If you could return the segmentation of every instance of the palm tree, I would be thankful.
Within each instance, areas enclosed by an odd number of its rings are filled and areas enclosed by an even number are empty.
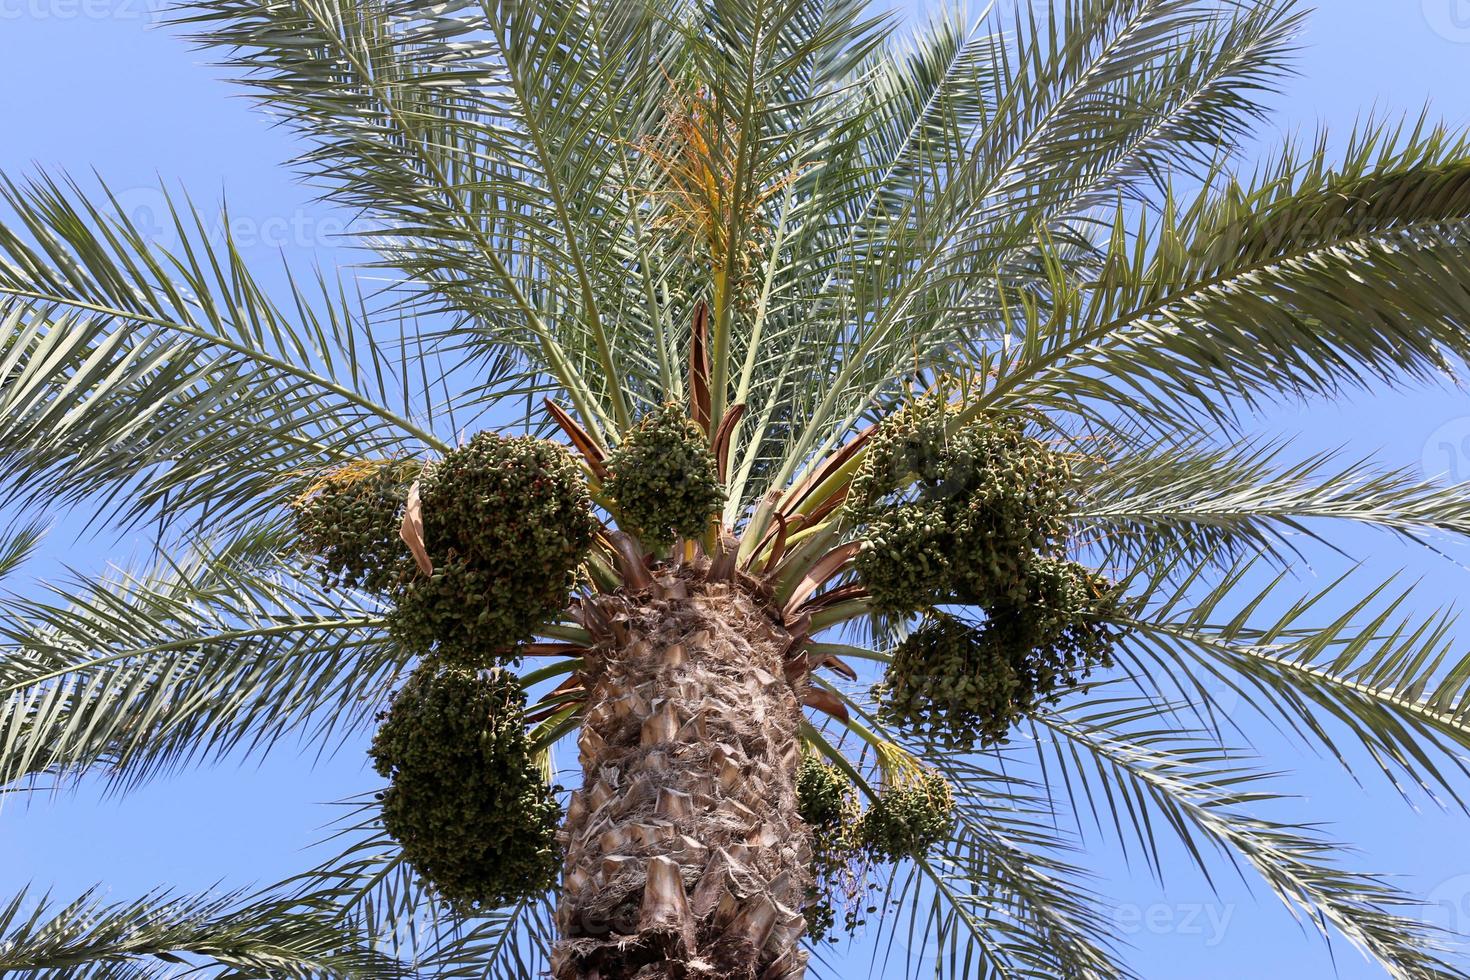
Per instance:
[[[1365,125],[1336,158],[1321,144],[1285,148],[1244,176],[1231,164],[1289,57],[1301,14],[1291,0],[1082,0],[938,14],[905,41],[862,0],[451,0],[188,0],[175,16],[305,141],[297,167],[330,201],[359,213],[373,291],[317,276],[273,298],[191,204],[172,201],[180,245],[167,250],[72,181],[7,181],[0,250],[0,448],[12,507],[80,504],[119,525],[156,524],[161,554],[154,565],[8,598],[0,673],[0,782],[18,792],[95,773],[126,787],[166,769],[301,737],[328,749],[385,721],[373,750],[389,794],[364,796],[341,829],[342,855],[261,895],[28,908],[24,894],[0,914],[0,966],[31,976],[154,976],[179,956],[220,968],[292,975],[527,975],[545,960],[556,977],[802,977],[811,943],[875,908],[867,929],[928,937],[944,974],[1013,977],[1130,976],[1060,815],[1090,812],[1151,859],[1171,837],[1206,870],[1221,859],[1254,869],[1287,906],[1403,978],[1464,976],[1400,889],[1344,867],[1318,827],[1263,817],[1275,793],[1220,719],[1220,691],[1350,767],[1366,756],[1396,785],[1457,798],[1470,736],[1470,660],[1451,659],[1449,617],[1412,609],[1409,590],[1359,573],[1303,595],[1290,575],[1292,535],[1328,520],[1365,522],[1405,536],[1470,532],[1470,494],[1398,471],[1293,454],[1249,431],[1257,407],[1365,386],[1446,379],[1470,350],[1470,142],[1425,122]],[[554,748],[574,740],[582,779],[571,794],[553,794]],[[34,537],[25,530],[0,549],[0,569],[18,564]]]

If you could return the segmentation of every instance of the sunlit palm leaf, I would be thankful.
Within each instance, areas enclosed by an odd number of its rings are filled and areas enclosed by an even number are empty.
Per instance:
[[[260,752],[293,732],[324,742],[359,729],[385,700],[408,657],[388,642],[377,610],[302,585],[282,573],[277,538],[259,534],[216,549],[202,549],[180,560],[161,559],[154,569],[138,574],[121,573],[56,589],[50,597],[12,599],[0,635],[0,784],[38,776],[71,778],[95,769],[120,782],[130,782],[172,767],[237,751]]]
[[[1072,809],[1117,815],[1121,804],[1137,815],[1127,829],[1097,824],[1102,833],[1117,833],[1122,844],[1133,834],[1142,855],[1156,861],[1155,827],[1175,834],[1205,871],[1208,852],[1224,850],[1247,862],[1293,912],[1325,934],[1329,925],[1384,967],[1391,977],[1448,980],[1461,972],[1442,957],[1448,953],[1447,939],[1414,914],[1421,904],[1380,877],[1343,871],[1335,860],[1341,848],[1311,827],[1275,822],[1254,814],[1255,809],[1275,796],[1263,784],[1264,773],[1241,764],[1242,753],[1170,725],[1163,729],[1146,727],[1160,714],[1157,706],[1125,700],[1041,715],[1039,724],[1062,738],[1047,752],[1056,772],[1068,774],[1065,792],[1079,798]],[[1154,811],[1164,820],[1144,822],[1142,813]]]
[[[0,223],[0,377],[0,454],[12,480],[4,490],[13,501],[57,503],[98,495],[128,519],[156,516],[166,501],[169,519],[189,515],[217,530],[253,519],[283,504],[312,469],[364,455],[390,455],[444,444],[425,428],[388,407],[394,401],[415,401],[427,412],[427,393],[414,393],[415,375],[381,350],[346,297],[323,288],[315,307],[305,292],[292,287],[287,307],[267,297],[229,241],[213,247],[197,211],[173,211],[184,246],[176,256],[152,246],[126,217],[49,181],[24,188],[10,186],[4,198],[15,224]]]
[[[328,977],[373,979],[405,976],[404,967],[371,949],[356,932],[334,925],[327,910],[311,903],[265,895],[176,896],[160,891],[131,902],[108,902],[95,890],[65,904],[26,889],[0,905],[0,973],[25,980],[160,980],[184,969],[205,977],[277,976],[310,980]]]

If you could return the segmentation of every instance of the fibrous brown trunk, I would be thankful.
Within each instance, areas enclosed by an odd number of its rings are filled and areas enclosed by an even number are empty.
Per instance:
[[[552,953],[556,980],[687,978],[801,978],[805,968],[802,909],[810,882],[808,833],[797,813],[795,782],[801,707],[782,667],[790,636],[760,597],[733,581],[712,582],[684,566],[656,573],[647,588],[589,601],[583,616],[598,642],[585,667],[587,707],[579,749],[585,784],[571,797],[564,832],[566,870],[557,920],[560,937]]]

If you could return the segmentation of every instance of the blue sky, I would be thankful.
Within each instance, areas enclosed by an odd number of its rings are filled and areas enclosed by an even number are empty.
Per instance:
[[[15,177],[45,170],[102,175],[136,218],[146,218],[160,180],[187,188],[201,205],[228,195],[236,238],[263,270],[282,252],[296,265],[350,261],[335,243],[342,218],[313,202],[280,165],[293,151],[287,134],[249,106],[173,34],[153,28],[152,0],[0,0],[0,171]],[[308,866],[307,849],[333,814],[327,804],[374,785],[357,745],[323,762],[284,750],[264,761],[232,763],[158,779],[122,798],[93,785],[7,807],[0,816],[0,896],[31,880],[68,895],[99,881],[123,898],[163,883],[185,889],[267,882]],[[1265,153],[1294,133],[1309,137],[1322,124],[1342,138],[1362,112],[1431,111],[1455,126],[1470,123],[1470,0],[1328,0],[1308,23],[1298,77],[1289,80],[1259,144]],[[1144,976],[1166,980],[1220,980],[1257,976],[1382,977],[1347,947],[1337,947],[1336,971],[1324,948],[1262,892],[1249,893],[1235,880],[1220,878],[1218,895],[1183,863],[1161,886],[1103,846],[1096,857],[1119,933],[1137,947],[1134,961]],[[1257,743],[1275,768],[1300,771],[1287,784],[1302,797],[1291,816],[1332,823],[1335,835],[1360,847],[1348,860],[1358,868],[1403,875],[1406,888],[1431,897],[1429,918],[1470,931],[1470,825],[1421,800],[1411,809],[1382,781],[1356,786],[1336,768],[1262,732]],[[1383,391],[1336,403],[1286,407],[1260,422],[1269,431],[1302,433],[1305,448],[1346,445],[1351,452],[1470,479],[1470,402],[1462,392]],[[1414,599],[1426,608],[1458,599],[1470,582],[1463,548],[1446,560],[1404,547],[1381,535],[1355,531],[1335,538],[1349,554],[1423,579]],[[84,571],[146,555],[142,541],[76,538],[62,533],[51,541],[51,554]],[[1304,588],[1346,566],[1343,557],[1313,552],[1314,568],[1300,570]],[[870,951],[861,943],[855,948],[853,974]]]

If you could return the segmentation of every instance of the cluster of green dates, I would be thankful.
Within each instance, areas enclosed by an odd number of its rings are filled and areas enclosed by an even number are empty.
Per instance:
[[[623,529],[637,533],[646,544],[655,547],[668,547],[676,537],[699,538],[707,528],[711,518],[724,504],[724,492],[719,479],[716,459],[702,430],[677,403],[670,403],[647,414],[607,458],[607,475],[602,488],[616,507]]]
[[[377,772],[392,782],[380,798],[384,828],[400,843],[405,858],[457,914],[482,913],[547,891],[555,882],[561,859],[555,835],[562,816],[553,787],[548,786],[536,761],[524,718],[525,697],[514,675],[503,669],[477,670],[431,662],[421,665],[395,696],[369,751]]]
[[[299,536],[305,549],[319,555],[326,579],[385,593],[393,604],[388,616],[390,632],[407,651],[455,665],[482,667],[513,658],[516,645],[532,637],[540,625],[564,608],[597,526],[579,466],[565,448],[544,440],[482,433],[427,467],[400,461],[350,464],[320,477],[294,507]],[[419,481],[426,548],[434,569],[431,575],[421,574],[399,533],[407,496],[414,479]]]
[[[863,467],[854,480],[847,510],[864,537],[854,566],[878,613],[902,617],[924,614],[926,622],[897,647],[884,681],[873,690],[883,720],[918,730],[954,749],[1004,741],[1014,723],[1099,667],[1109,666],[1118,631],[1110,622],[1120,603],[1119,590],[1101,576],[1066,557],[1071,471],[1067,458],[1027,431],[1025,423],[1014,419],[961,420],[942,392],[921,398],[884,421],[870,440]],[[940,610],[949,604],[979,607],[986,613],[983,626],[969,625]]]
[[[902,725],[948,748],[964,749],[1003,742],[1014,724],[1076,686],[1096,668],[1112,666],[1111,652],[1119,631],[1108,619],[1118,606],[1118,594],[1111,584],[1076,562],[1048,558],[1039,565],[1038,576],[1055,587],[1048,601],[989,613],[990,619],[977,626],[945,613],[935,613],[896,647],[882,683],[873,688],[881,720]]]
[[[924,858],[931,849],[948,838],[953,827],[955,803],[951,789],[941,773],[923,769],[904,782],[887,785],[864,811],[858,806],[849,779],[836,768],[808,755],[801,761],[797,777],[798,813],[812,831],[814,882],[806,911],[808,934],[816,942],[828,937],[836,926],[838,910],[834,892],[842,890],[841,876],[855,861],[865,860],[895,861]],[[862,924],[863,907],[850,896],[845,903],[843,928],[850,933]]]
[[[376,769],[391,782],[381,799],[383,822],[413,868],[455,909],[470,914],[540,893],[553,883],[559,862],[554,836],[561,815],[553,792],[537,769],[525,727],[523,692],[504,666],[517,660],[520,647],[566,606],[598,525],[580,465],[563,446],[531,437],[504,438],[487,431],[426,466],[406,459],[346,463],[314,478],[292,506],[300,546],[319,560],[325,583],[374,591],[388,599],[388,629],[401,648],[423,660],[392,702],[371,750]],[[723,501],[714,458],[700,429],[675,405],[650,413],[609,457],[606,490],[624,522],[653,543],[700,535]],[[424,574],[400,534],[411,489],[418,482],[423,542],[433,572]]]
[[[407,489],[418,474],[421,466],[412,460],[372,460],[350,463],[328,470],[313,479],[293,504],[297,536],[303,550],[319,555],[324,586],[355,586],[375,592],[388,592],[412,567],[398,532]]]
[[[319,556],[326,584],[349,585],[385,594],[392,601],[388,628],[407,651],[466,666],[487,666],[514,658],[516,647],[565,606],[598,525],[580,465],[563,446],[531,437],[505,438],[485,431],[426,467],[404,459],[349,463],[316,477],[292,506],[302,549]],[[608,457],[604,490],[624,526],[655,546],[668,546],[677,536],[700,537],[724,502],[715,459],[701,430],[676,403],[649,413]],[[433,567],[432,575],[421,574],[399,534],[409,488],[418,480],[425,546]]]
[[[1066,457],[1030,435],[1019,420],[1002,419],[956,424],[953,409],[940,396],[923,397],[886,419],[870,439],[862,468],[852,482],[848,513],[864,530],[865,546],[855,566],[878,612],[906,615],[948,599],[982,606],[1028,600],[1031,574],[1035,558],[1056,549],[1065,536],[1070,470]]]
[[[482,667],[489,656],[501,660],[565,607],[597,527],[580,466],[563,446],[531,437],[503,438],[484,432],[425,470],[420,486],[426,547],[434,566],[433,576],[412,576],[395,592],[390,631],[405,648],[455,663]]]
[[[544,892],[554,881],[560,863],[554,835],[561,818],[559,804],[535,762],[524,715],[524,693],[503,664],[515,660],[519,646],[565,606],[597,525],[579,465],[564,448],[546,440],[481,433],[427,468],[405,460],[352,463],[318,477],[293,506],[301,547],[319,557],[326,581],[381,592],[389,601],[388,628],[399,644],[423,660],[394,699],[370,750],[376,769],[391,782],[381,799],[384,828],[400,843],[407,862],[457,911],[471,914]],[[399,533],[412,484],[419,481],[424,541],[434,571],[424,575]]]
[[[947,782],[938,771],[924,770],[910,783],[885,788],[863,814],[857,828],[857,835],[864,848],[875,857],[889,861],[923,857],[935,845],[947,839],[953,826],[954,798]]]

